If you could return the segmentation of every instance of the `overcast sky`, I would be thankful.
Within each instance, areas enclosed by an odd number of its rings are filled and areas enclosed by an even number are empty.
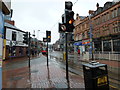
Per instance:
[[[36,37],[37,37],[41,40],[43,40],[43,36],[44,38],[46,35],[46,30],[50,30],[51,32],[51,43],[55,43],[55,41],[59,39],[58,26],[58,22],[61,22],[61,15],[64,13],[65,3],[66,0],[12,0],[11,7],[13,10],[13,15],[12,20],[16,21],[15,22],[15,26],[20,29],[24,31],[28,31],[32,33],[30,34],[33,34],[33,30],[35,30]],[[96,10],[96,3],[99,3],[99,6],[103,7],[104,3],[108,1],[108,0],[71,0],[72,1],[74,5],[73,8],[74,13],[75,11],[75,17],[77,12],[80,16],[88,16],[88,11],[91,10]],[[109,0],[109,1],[113,1],[111,0]],[[41,31],[38,31],[39,30]]]

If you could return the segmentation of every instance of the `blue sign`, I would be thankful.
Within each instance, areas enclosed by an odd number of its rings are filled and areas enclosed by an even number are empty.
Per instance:
[[[0,40],[2,40],[1,38],[3,38],[4,34],[4,20],[3,15],[1,9],[0,11]],[[2,57],[1,59],[2,55],[1,57],[2,53],[0,51],[0,90],[2,90]],[[4,49],[2,48],[4,47],[0,45],[0,50]],[[0,41],[0,43],[2,43],[4,42]]]
[[[2,11],[0,9],[0,38],[3,38],[4,32],[4,20]]]
[[[77,42],[75,43],[74,44],[74,45],[79,46],[83,45],[82,44],[82,42]]]

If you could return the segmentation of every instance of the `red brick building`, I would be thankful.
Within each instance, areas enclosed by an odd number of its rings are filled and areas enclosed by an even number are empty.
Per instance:
[[[116,2],[106,2],[103,7],[99,7],[99,4],[97,4],[97,9],[96,11],[92,11],[91,17],[89,19],[89,16],[84,17],[80,16],[77,14],[75,22],[74,21],[75,26],[74,35],[74,39],[77,44],[77,46],[82,47],[80,46],[84,47],[85,51],[89,51],[89,44],[90,40],[89,37],[90,31],[89,33],[90,29],[90,24],[92,25],[92,29],[93,39],[94,44],[93,45],[96,51],[104,51],[115,52],[119,52],[120,50],[120,20],[120,1]],[[91,19],[91,23],[90,21]]]

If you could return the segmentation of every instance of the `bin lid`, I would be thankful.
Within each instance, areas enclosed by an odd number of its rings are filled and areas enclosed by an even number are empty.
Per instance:
[[[106,66],[106,64],[102,64],[98,62],[89,62],[91,63],[83,64],[83,65],[90,68],[102,67]]]

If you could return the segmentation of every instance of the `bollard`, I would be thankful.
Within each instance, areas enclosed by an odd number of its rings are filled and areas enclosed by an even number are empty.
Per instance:
[[[65,62],[66,58],[66,52],[63,52],[63,59]]]

